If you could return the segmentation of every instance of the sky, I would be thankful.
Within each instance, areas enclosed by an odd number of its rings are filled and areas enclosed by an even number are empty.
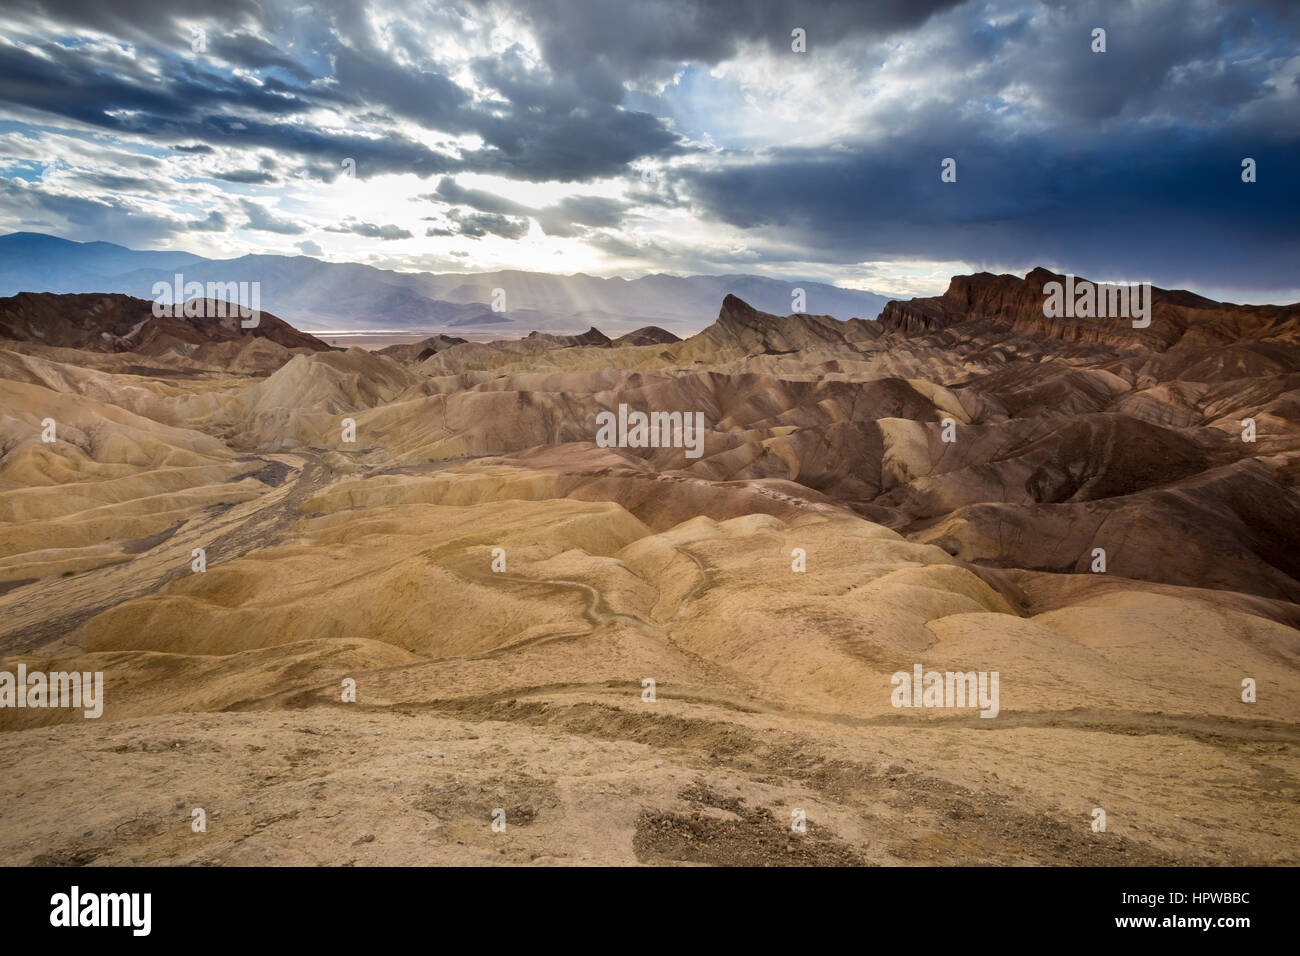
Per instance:
[[[25,231],[226,258],[252,253],[303,255],[402,270],[462,272],[511,269],[602,275],[743,273],[820,281],[897,296],[941,294],[954,273],[1025,272],[1037,265],[1105,281],[1147,281],[1241,303],[1300,301],[1300,3],[1279,2],[949,2],[945,0],[696,0],[461,0],[446,2],[311,0],[7,0],[0,14],[0,232]],[[1242,181],[1245,160],[1253,160],[1254,182]]]

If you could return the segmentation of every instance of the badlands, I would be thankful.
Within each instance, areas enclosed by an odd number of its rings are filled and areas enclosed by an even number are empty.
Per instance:
[[[442,336],[376,351],[335,349],[264,312],[255,330],[216,319],[152,318],[151,303],[119,295],[22,294],[0,301],[0,671],[103,673],[102,717],[68,707],[0,707],[0,862],[14,864],[386,864],[1055,865],[1300,864],[1300,306],[1236,306],[1156,288],[1148,328],[1113,318],[1045,318],[1043,285],[1062,278],[1039,268],[1025,276],[959,275],[942,297],[890,302],[877,320],[767,315],[728,295],[714,323],[687,340],[651,327],[612,341],[599,332],[478,343]],[[597,445],[597,416],[620,409],[704,414],[703,450]],[[923,671],[997,673],[996,715],[970,707],[895,707],[893,674]]]

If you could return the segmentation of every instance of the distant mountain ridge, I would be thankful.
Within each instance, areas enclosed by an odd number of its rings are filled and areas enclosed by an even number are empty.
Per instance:
[[[0,299],[0,338],[49,346],[107,352],[130,351],[148,355],[159,355],[170,351],[189,356],[203,346],[226,342],[245,344],[255,339],[269,340],[286,349],[328,350],[332,347],[263,310],[255,327],[244,329],[237,316],[216,317],[215,302],[207,312],[213,317],[153,316],[153,302],[120,294],[95,293],[77,294],[24,293]]]
[[[119,293],[151,300],[154,282],[172,282],[175,272],[182,272],[187,282],[259,281],[262,305],[301,329],[318,332],[371,328],[429,330],[481,329],[507,337],[535,330],[578,335],[593,325],[615,336],[652,325],[683,336],[700,331],[716,313],[717,303],[732,293],[764,312],[789,314],[795,289],[804,289],[804,311],[843,319],[876,317],[887,302],[886,296],[814,282],[778,280],[749,275],[679,277],[659,274],[633,279],[555,275],[514,270],[474,274],[401,273],[354,263],[332,263],[305,256],[251,255],[218,261],[183,252],[133,250],[107,242],[76,242],[38,233],[23,232],[0,236],[0,297],[24,292]],[[504,311],[490,308],[498,289],[505,291]]]
[[[908,333],[939,333],[978,321],[1008,332],[1041,336],[1068,342],[1087,343],[1164,352],[1208,346],[1237,348],[1247,342],[1270,343],[1269,348],[1300,345],[1300,302],[1287,305],[1241,305],[1211,300],[1188,291],[1151,287],[1151,321],[1148,327],[1135,327],[1126,319],[1099,317],[1048,317],[1044,309],[1047,283],[1064,281],[1067,277],[1038,266],[1021,278],[1011,274],[995,275],[987,272],[954,276],[944,295],[889,302],[877,319],[882,327]]]

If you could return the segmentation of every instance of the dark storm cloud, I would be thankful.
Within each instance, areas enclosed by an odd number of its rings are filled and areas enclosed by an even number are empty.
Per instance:
[[[568,222],[591,226],[614,227],[621,224],[622,216],[628,204],[615,199],[593,196],[574,196],[562,200],[556,204],[541,210],[543,216],[551,215]]]
[[[43,43],[39,53],[8,45],[0,46],[0,101],[19,109],[50,114],[119,133],[164,137],[168,140],[198,140],[183,150],[195,153],[227,125],[237,121],[222,114],[237,107],[242,114],[262,113],[266,121],[245,120],[245,129],[265,131],[258,145],[283,146],[287,125],[283,119],[310,108],[304,98],[279,96],[250,80],[202,72],[189,62],[173,61],[163,81],[149,73],[143,64],[115,48],[64,47],[55,43]]]
[[[1266,69],[1260,54],[1290,35],[1294,52],[1300,6],[1222,3],[1201,11],[1199,16],[1181,16],[1183,5],[1161,0],[1144,4],[1109,4],[1098,7],[1047,4],[1047,12],[1030,30],[1028,13],[1021,15],[1011,29],[994,30],[997,39],[981,40],[990,30],[973,6],[956,13],[964,41],[960,47],[944,49],[954,71],[977,67],[1001,54],[991,69],[983,71],[979,92],[996,93],[1023,83],[1054,117],[1095,122],[1119,118],[1135,120],[1165,116],[1186,124],[1224,119],[1224,109],[1239,107],[1265,94]],[[1105,28],[1106,53],[1092,51],[1092,29]],[[1226,55],[1225,47],[1234,38],[1242,47],[1238,55]]]
[[[443,177],[434,193],[420,195],[416,198],[456,205],[468,206],[480,212],[506,217],[527,217],[536,219],[546,235],[566,237],[585,235],[588,231],[585,227],[615,227],[621,224],[625,211],[630,207],[627,202],[603,197],[589,196],[573,196],[547,207],[531,207],[486,191],[462,187],[449,177]]]
[[[1184,279],[1205,261],[1245,282],[1267,284],[1293,272],[1300,249],[1300,169],[1295,162],[1295,141],[1244,141],[1235,137],[1200,138],[1171,143],[1164,132],[1135,135],[1126,143],[1064,145],[1049,137],[1022,137],[1007,143],[964,128],[945,140],[931,135],[864,145],[846,155],[827,156],[824,152],[782,151],[765,164],[687,174],[689,188],[704,215],[809,248],[809,258],[846,263],[898,257],[1055,265],[1082,273],[1131,275],[1140,270],[1153,280]],[[1242,183],[1241,160],[1248,155],[1258,162],[1258,182]],[[941,161],[949,156],[957,161],[957,182],[941,182]]]
[[[394,224],[377,225],[373,223],[358,221],[347,221],[337,226],[326,227],[327,232],[350,233],[370,238],[377,238],[383,240],[395,240],[412,238],[412,233]]]
[[[443,177],[434,193],[420,195],[416,198],[442,202],[453,205],[466,205],[483,212],[519,216],[523,215],[530,216],[535,212],[532,208],[486,191],[462,187],[449,177]]]
[[[515,218],[493,213],[465,213],[453,212],[451,216],[457,227],[458,234],[468,238],[481,238],[489,234],[512,240],[521,238],[529,232],[529,222],[527,218]]]
[[[512,48],[495,57],[478,59],[472,66],[477,80],[497,92],[509,105],[502,116],[496,111],[484,111],[475,118],[474,131],[485,140],[486,148],[466,154],[468,168],[514,178],[571,182],[622,172],[630,162],[643,157],[680,155],[685,149],[678,135],[659,118],[620,106],[625,91],[618,76],[607,68],[575,68],[569,63],[528,64],[519,50]]]
[[[245,227],[255,230],[283,234],[302,234],[306,229],[299,224],[276,216],[260,204],[245,199],[240,201],[240,205],[248,220]]]
[[[620,226],[629,204],[618,200],[592,196],[577,196],[567,198],[553,205],[538,210],[534,215],[543,230],[548,235],[565,237],[586,235],[589,231],[588,227],[603,227],[614,228]]]
[[[149,40],[190,44],[190,32],[181,27],[178,21],[198,22],[216,17],[233,24],[258,22],[265,14],[265,8],[256,0],[222,0],[219,8],[210,0],[7,0],[5,12],[12,17],[39,23],[45,21],[62,28],[75,27],[90,29],[134,42]]]
[[[792,29],[801,28],[807,32],[808,48],[873,38],[920,26],[936,12],[958,6],[962,0],[880,0],[868,4],[858,0],[709,0],[645,0],[620,5],[602,0],[519,0],[511,5],[530,23],[538,35],[548,65],[568,69],[593,89],[604,83],[611,96],[616,85],[608,78],[659,75],[664,68],[691,61],[712,65],[731,57],[743,41],[761,42],[773,49],[790,50]]]
[[[243,184],[255,184],[260,185],[272,183],[277,181],[277,177],[264,170],[235,170],[227,172],[213,174],[213,178],[227,182]]]
[[[426,177],[459,168],[461,163],[454,158],[434,151],[400,134],[390,134],[383,140],[357,134],[342,134],[320,131],[297,125],[287,126],[214,116],[206,119],[202,125],[214,141],[228,147],[267,147],[303,161],[302,174],[326,181],[332,181],[343,174],[342,160],[354,159],[356,176],[409,172]]]
[[[362,50],[342,45],[334,54],[334,76],[341,94],[355,104],[383,107],[397,116],[415,121],[428,127],[454,133],[466,132],[472,128],[472,114],[463,109],[470,98],[466,92],[439,71],[405,68],[392,63],[391,55],[379,50]]]
[[[187,227],[188,231],[209,232],[225,232],[229,227],[228,221],[224,214],[219,211],[213,210],[205,219],[188,222]]]
[[[310,82],[313,78],[312,73],[281,51],[268,40],[250,32],[240,31],[231,33],[217,32],[207,38],[208,51],[216,57],[230,64],[252,70],[281,69],[300,82]]]
[[[88,186],[94,189],[109,192],[128,192],[166,194],[174,192],[170,184],[153,179],[104,172],[78,173],[74,177],[78,184]]]

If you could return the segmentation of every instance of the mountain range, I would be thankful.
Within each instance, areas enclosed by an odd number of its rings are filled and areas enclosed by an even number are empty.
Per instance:
[[[790,311],[795,289],[804,289],[803,311],[842,318],[874,318],[888,300],[886,296],[814,282],[790,282],[749,275],[705,276],[651,275],[633,279],[595,277],[583,274],[566,276],[514,270],[467,274],[397,272],[354,263],[333,263],[306,256],[250,255],[219,261],[184,252],[137,251],[107,242],[76,242],[38,233],[21,232],[0,236],[0,297],[24,292],[119,293],[152,300],[155,282],[171,284],[177,271],[189,282],[259,282],[262,306],[303,330],[317,332],[369,329],[492,333],[510,337],[534,330],[573,334],[595,326],[615,335],[654,325],[685,336],[699,330],[726,294],[736,294],[760,309],[782,314]],[[502,310],[493,310],[494,297]]]

